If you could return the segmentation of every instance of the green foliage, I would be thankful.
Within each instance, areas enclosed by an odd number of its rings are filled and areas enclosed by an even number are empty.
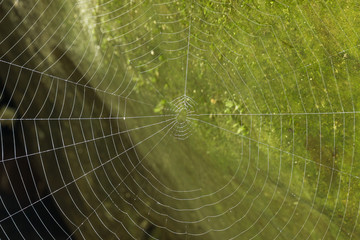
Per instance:
[[[335,221],[341,223],[343,216],[349,229],[358,214],[358,202],[360,197],[360,169],[354,147],[359,147],[358,130],[355,111],[359,108],[359,55],[358,44],[359,21],[356,1],[286,1],[282,3],[275,1],[228,1],[221,3],[206,0],[184,1],[171,5],[152,5],[153,0],[143,4],[137,13],[129,10],[128,14],[110,25],[102,24],[101,29],[105,33],[104,48],[110,45],[120,45],[118,54],[129,51],[125,56],[135,66],[138,82],[139,96],[148,96],[155,105],[153,112],[163,114],[167,104],[181,94],[184,84],[185,59],[181,55],[187,56],[188,31],[180,31],[191,26],[191,41],[188,75],[188,94],[197,102],[196,113],[210,113],[203,120],[233,132],[217,131],[196,121],[193,125],[198,136],[208,140],[208,146],[215,157],[209,161],[217,161],[223,171],[227,172],[228,162],[238,154],[238,149],[230,149],[223,142],[232,141],[233,146],[240,146],[245,136],[273,147],[269,151],[282,151],[288,164],[282,173],[290,179],[291,167],[298,182],[293,181],[291,189],[296,192],[302,185],[305,164],[306,168],[304,194],[319,207],[323,206],[329,215],[335,209]],[[108,8],[115,9],[124,5],[123,1],[113,1]],[[116,32],[109,31],[117,26],[126,25],[132,21],[136,22]],[[125,34],[142,22],[144,26],[133,33]],[[276,176],[277,162],[275,164],[269,175]],[[98,19],[104,22],[113,16],[109,15]],[[269,150],[258,144],[264,155]],[[137,39],[138,44],[124,45]],[[138,39],[148,33],[152,40],[148,38]],[[216,116],[220,114],[239,114],[230,116]],[[259,166],[265,168],[266,162],[260,162]],[[130,1],[132,7],[140,1]],[[316,189],[316,196],[309,197]],[[146,54],[142,59],[134,58]],[[175,35],[165,35],[176,32],[180,32]],[[164,95],[159,97],[158,91]],[[176,24],[169,23],[177,20]],[[101,11],[96,13],[101,16]]]

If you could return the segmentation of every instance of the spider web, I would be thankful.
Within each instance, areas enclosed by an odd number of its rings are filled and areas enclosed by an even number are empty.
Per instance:
[[[357,139],[358,55],[357,4],[346,1],[322,1],[315,3],[299,1],[201,1],[138,0],[120,1],[110,0],[50,1],[2,1],[0,5],[1,127],[0,237],[7,239],[295,239],[356,239],[360,236],[358,224],[360,170],[357,157]]]

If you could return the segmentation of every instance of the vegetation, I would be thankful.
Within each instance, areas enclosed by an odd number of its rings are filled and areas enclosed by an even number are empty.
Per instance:
[[[348,233],[352,232],[359,214],[359,185],[360,166],[356,163],[357,129],[356,124],[357,110],[359,61],[357,8],[355,1],[285,1],[240,1],[236,2],[192,1],[178,1],[174,4],[155,5],[156,1],[150,1],[138,8],[136,12],[130,10],[130,6],[135,6],[137,2],[130,2],[129,13],[113,22],[101,26],[105,29],[112,29],[114,25],[129,26],[108,35],[110,40],[103,42],[104,47],[137,41],[133,44],[119,47],[118,53],[127,52],[126,57],[138,71],[139,83],[136,87],[137,97],[156,102],[154,113],[167,113],[163,108],[179,95],[183,86],[187,55],[189,60],[188,79],[188,93],[197,103],[193,117],[214,124],[218,129],[192,119],[195,142],[205,138],[209,162],[220,168],[224,173],[233,172],[240,155],[238,146],[245,145],[247,149],[252,145],[261,152],[261,156],[242,157],[275,181],[281,179],[285,189],[289,186],[296,199],[313,202],[314,208],[328,216]],[[121,7],[123,3],[110,6],[99,11],[97,15]],[[125,34],[136,25],[145,22],[144,26],[129,34]],[[114,16],[110,15],[99,20],[104,21]],[[190,44],[189,55],[186,46],[188,40]],[[191,26],[190,39],[187,29]],[[193,148],[195,152],[205,150]],[[147,53],[151,54],[132,60]],[[281,168],[281,178],[277,175]]]
[[[50,179],[47,185],[62,212],[73,235],[80,238],[94,236],[94,231],[105,239],[116,234],[143,238],[184,239],[184,235],[190,238],[209,239],[294,239],[346,239],[360,236],[359,217],[360,182],[358,109],[359,87],[359,6],[356,0],[322,1],[219,1],[205,0],[187,1],[133,0],[119,1],[93,0],[80,2],[75,6],[67,2],[61,10],[62,29],[52,22],[47,32],[54,32],[55,40],[42,35],[22,56],[22,48],[8,51],[0,43],[0,49],[6,58],[3,65],[13,61],[29,68],[1,74],[2,79],[16,77],[22,87],[35,80],[26,89],[11,82],[5,84],[8,92],[15,92],[12,100],[19,110],[15,114],[29,118],[54,116],[60,119],[74,118],[79,120],[28,123],[27,153],[46,151],[47,162],[41,154],[32,154],[34,167],[43,178]],[[15,40],[24,35],[33,40],[47,23],[44,19],[34,23],[37,16],[54,15],[58,8],[38,6],[39,11],[27,18],[26,4],[7,20],[14,29]],[[31,103],[31,112],[23,103],[23,98]],[[58,165],[58,159],[68,160]],[[26,45],[26,37],[21,44]]]

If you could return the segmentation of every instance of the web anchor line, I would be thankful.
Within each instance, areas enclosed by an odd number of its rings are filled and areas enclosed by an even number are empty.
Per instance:
[[[186,64],[185,77],[184,92],[184,96],[188,95],[187,94],[187,88],[188,72],[189,56],[190,48],[190,44],[191,28],[191,21],[190,19],[189,26],[188,38],[187,49],[187,53]]]

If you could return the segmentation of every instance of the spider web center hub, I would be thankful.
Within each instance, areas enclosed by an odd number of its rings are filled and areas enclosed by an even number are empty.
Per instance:
[[[172,110],[176,113],[176,122],[174,127],[173,136],[180,140],[184,140],[188,138],[191,134],[192,127],[191,126],[191,119],[189,119],[189,114],[193,113],[196,102],[191,98],[188,96],[184,95],[175,99],[171,102],[172,106]]]
[[[187,109],[184,109],[180,110],[177,114],[177,120],[176,118],[177,122],[179,122],[180,123],[188,121],[187,120],[188,114],[186,110]]]

